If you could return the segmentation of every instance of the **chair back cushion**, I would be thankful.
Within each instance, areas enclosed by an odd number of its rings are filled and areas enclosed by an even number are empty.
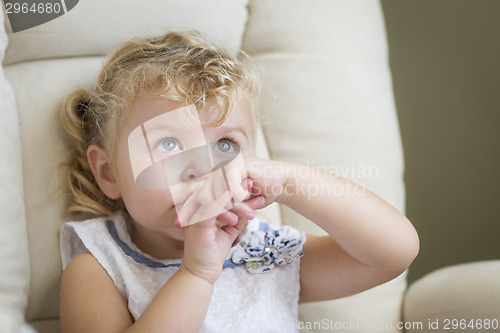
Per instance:
[[[261,104],[262,123],[272,159],[300,162],[326,170],[365,186],[404,212],[403,159],[401,142],[393,95],[383,14],[378,1],[362,1],[259,0],[250,2],[250,14],[242,49],[251,55],[259,70],[263,83]],[[301,305],[299,316],[304,329],[326,323],[326,328],[339,329],[338,325],[348,324],[349,332],[366,332],[382,321],[396,325],[399,320],[402,296],[406,287],[406,273],[386,284],[355,296],[329,302]],[[322,233],[317,227],[287,207],[282,207],[282,222],[312,233]],[[332,191],[336,189],[320,188],[309,191]],[[338,324],[331,327],[332,320]]]

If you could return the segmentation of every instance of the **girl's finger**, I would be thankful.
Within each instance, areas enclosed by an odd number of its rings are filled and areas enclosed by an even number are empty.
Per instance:
[[[245,218],[249,220],[253,219],[255,217],[255,213],[254,210],[245,203],[241,203],[229,211],[237,215],[238,217]]]
[[[201,187],[197,190],[198,194],[198,201],[203,205],[208,205],[211,203],[225,191],[226,191],[224,180],[222,174],[217,172],[215,173],[211,173],[204,181]]]
[[[225,191],[211,203],[208,205],[204,205],[200,206],[198,210],[193,214],[188,223],[191,224],[199,222],[210,219],[219,215],[230,208],[231,202],[232,197],[230,191]]]
[[[225,211],[217,217],[222,223],[220,224],[227,225],[235,225],[238,221],[239,218],[238,215],[231,211]]]
[[[244,187],[247,187],[247,183],[246,180],[240,181],[236,181],[229,179],[228,180],[228,184],[229,190],[233,193],[234,203],[237,204],[241,202],[250,197],[250,192]]]
[[[250,198],[242,202],[252,209],[255,210],[263,208],[266,206],[266,201],[264,197],[265,196],[260,195],[259,196],[253,197]]]
[[[191,218],[200,207],[201,205],[199,201],[197,199],[197,195],[193,194],[183,203],[181,208],[180,209],[176,208],[177,212],[177,216],[179,223],[180,226],[186,226]]]
[[[234,225],[230,225],[222,226],[221,229],[222,230],[226,233],[231,236],[232,241],[234,241],[247,224],[248,220],[244,218],[239,218],[237,223]]]
[[[243,181],[246,183],[245,190],[249,192],[250,193],[253,186],[253,180],[249,178],[247,178]]]
[[[213,203],[217,202],[217,198],[218,198],[225,194],[227,199],[227,191],[224,185],[222,175],[215,174],[211,174],[202,184],[186,201],[178,214],[178,218],[181,226],[194,223],[216,216],[224,210],[221,210],[214,215],[208,216],[210,209],[213,209]],[[227,207],[228,210],[231,207]],[[205,214],[202,212],[208,212]]]

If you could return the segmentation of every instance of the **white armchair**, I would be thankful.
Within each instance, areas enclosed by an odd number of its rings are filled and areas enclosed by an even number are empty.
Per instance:
[[[84,0],[66,14],[50,22],[22,32],[11,33],[7,23],[0,36],[0,54],[3,58],[3,67],[0,73],[1,110],[0,219],[0,332],[58,332],[59,288],[61,269],[58,238],[61,225],[72,218],[65,211],[65,197],[51,197],[63,182],[57,166],[68,158],[66,139],[62,133],[58,117],[61,104],[70,91],[80,86],[91,87],[102,63],[102,55],[118,43],[136,35],[153,35],[176,27],[198,29],[233,51],[241,48],[250,55],[260,71],[263,84],[260,153],[266,155],[266,145],[271,158],[305,163],[326,169],[368,187],[400,210],[404,211],[404,194],[402,149],[393,97],[383,17],[379,1],[239,0],[210,0],[199,2],[149,0],[146,4],[131,0]],[[299,325],[305,333],[314,330],[328,331],[348,324],[350,332],[383,331],[402,320],[403,299],[406,289],[406,274],[390,282],[355,296],[333,301],[301,305]],[[289,224],[307,232],[320,233],[317,227],[288,209],[275,207],[265,213],[273,223]]]

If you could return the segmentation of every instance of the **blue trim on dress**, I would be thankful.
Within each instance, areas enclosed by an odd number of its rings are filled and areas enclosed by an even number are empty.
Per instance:
[[[241,265],[241,264],[234,263],[231,259],[227,259],[223,264],[223,269],[230,268],[234,268]]]
[[[116,243],[122,250],[126,254],[136,261],[136,262],[144,264],[150,267],[157,268],[176,267],[180,267],[180,264],[174,264],[166,265],[162,263],[148,258],[134,250],[129,247],[129,245],[124,242],[120,239],[114,223],[112,220],[106,220],[106,226],[109,232],[113,239]]]
[[[155,268],[180,267],[181,264],[179,263],[170,264],[166,265],[158,261],[150,259],[130,248],[129,245],[120,239],[113,220],[106,220],[106,226],[111,236],[117,245],[121,248],[123,252],[129,256],[138,263],[144,264],[150,267]],[[240,265],[236,264],[229,259],[227,259],[223,265],[223,269],[228,268],[233,268]]]
[[[261,231],[267,233],[269,230],[269,224],[265,222],[261,221],[259,223],[259,231]]]

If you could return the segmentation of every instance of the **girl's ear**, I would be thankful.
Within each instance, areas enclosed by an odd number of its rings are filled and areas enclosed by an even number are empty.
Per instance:
[[[108,156],[106,152],[103,148],[96,145],[90,145],[87,150],[87,158],[88,160],[95,179],[101,190],[108,198],[113,199],[118,199],[120,196],[120,190],[117,182],[113,175],[111,165],[109,162]]]

